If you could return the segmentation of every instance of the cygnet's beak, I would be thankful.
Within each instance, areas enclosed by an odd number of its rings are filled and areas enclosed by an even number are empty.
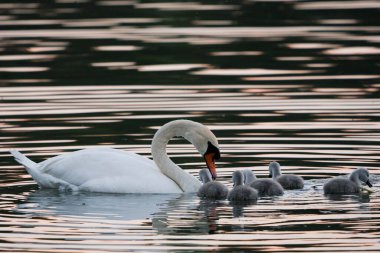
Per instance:
[[[215,161],[215,153],[206,153],[204,156],[205,161],[213,179],[214,180],[216,179],[217,175]]]
[[[372,185],[368,179],[365,183],[370,187],[372,187]]]

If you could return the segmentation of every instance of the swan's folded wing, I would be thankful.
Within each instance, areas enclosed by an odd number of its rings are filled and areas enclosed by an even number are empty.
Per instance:
[[[87,149],[60,155],[46,160],[39,164],[39,170],[43,173],[45,173],[69,183],[79,186],[90,180],[112,176],[117,177],[128,176],[132,176],[141,170],[146,172],[153,171],[159,171],[153,161],[143,156],[141,156],[131,152],[126,152],[118,150],[106,148],[96,148],[92,149]]]
[[[68,185],[72,185],[79,188],[79,190],[84,190],[98,192],[123,193],[178,193],[182,191],[174,181],[162,174],[153,161],[143,156],[130,152],[126,152],[114,149],[104,148],[92,148],[65,154],[51,158],[39,164],[39,170],[41,174],[46,175]]]
[[[149,174],[144,177],[137,176],[137,178],[129,176],[118,176],[120,177],[110,176],[102,178],[98,178],[90,180],[79,186],[79,190],[95,192],[122,193],[137,193],[139,194],[144,193],[155,194],[178,193],[183,193],[176,183],[162,174],[158,175],[153,174]]]

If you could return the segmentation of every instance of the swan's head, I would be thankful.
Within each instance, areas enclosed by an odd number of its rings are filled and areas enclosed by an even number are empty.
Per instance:
[[[205,126],[199,123],[193,121],[187,120],[175,120],[166,124],[159,129],[156,133],[153,139],[152,144],[152,154],[155,161],[162,159],[162,155],[159,151],[163,149],[162,145],[166,145],[170,139],[176,136],[184,137],[187,140],[193,144],[198,151],[204,158],[206,162],[208,168],[214,180],[217,176],[215,163],[215,159],[216,160],[220,158],[220,154],[218,142],[214,134]]]
[[[213,179],[216,179],[217,175],[216,171],[215,160],[220,159],[220,152],[218,142],[214,134],[205,126],[199,123],[191,121],[186,121],[187,123],[186,132],[185,130],[184,138],[191,142],[202,156],[204,157],[205,161]]]
[[[367,169],[365,168],[359,168],[357,169],[352,173],[358,174],[357,175],[358,179],[366,184],[370,187],[372,187],[372,185],[369,179],[369,173]]]
[[[269,178],[275,178],[281,175],[281,168],[279,163],[274,161],[270,163],[269,168]]]

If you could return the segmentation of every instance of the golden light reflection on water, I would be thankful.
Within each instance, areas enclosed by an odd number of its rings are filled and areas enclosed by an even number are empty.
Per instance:
[[[0,67],[0,72],[18,72],[22,73],[27,72],[41,72],[49,70],[49,68],[45,67]]]
[[[0,58],[1,61],[14,61],[31,60],[50,60],[56,58],[56,55],[48,55],[35,54],[31,55],[1,55]]]
[[[366,1],[368,0],[361,1],[357,1],[353,0],[355,1],[343,1],[345,2],[337,1],[331,1],[327,2],[317,1],[305,3],[297,3],[295,7],[296,9],[305,10],[314,10],[335,9],[369,9],[378,8],[380,7],[380,3],[377,1]]]
[[[320,43],[293,43],[284,45],[292,49],[320,49],[331,48],[335,48],[339,46],[338,44]]]
[[[105,67],[111,70],[114,69],[122,69],[126,67],[129,67],[135,65],[135,62],[94,62],[96,63],[91,63],[91,66],[96,67]]]
[[[328,75],[319,75],[315,76],[295,76],[297,77],[291,76],[285,76],[265,77],[258,77],[250,78],[252,77],[247,77],[243,79],[248,81],[250,80],[255,81],[253,80],[260,81],[276,81],[280,80],[284,81],[289,80],[324,80],[337,79],[335,80],[344,79],[342,80],[347,79],[347,80],[352,79],[376,79],[380,78],[380,76],[378,75]]]
[[[47,46],[43,47],[44,46],[40,46],[38,47],[32,47],[27,49],[28,52],[34,53],[47,52],[62,51],[66,49],[66,47],[51,46]]]
[[[131,45],[113,46],[109,45],[111,46],[106,45],[108,46],[99,46],[95,48],[95,50],[102,51],[119,51],[117,52],[124,51],[133,51],[140,50],[143,48]]]
[[[326,50],[322,53],[329,55],[374,55],[372,54],[376,55],[380,54],[380,48],[374,47],[344,47],[342,48],[338,48]]]

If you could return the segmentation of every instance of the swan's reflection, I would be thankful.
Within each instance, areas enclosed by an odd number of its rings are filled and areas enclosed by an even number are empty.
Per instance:
[[[40,189],[30,194],[25,202],[17,205],[16,212],[31,213],[38,215],[59,215],[85,217],[97,217],[105,219],[130,220],[134,220],[152,218],[152,214],[159,212],[163,205],[171,200],[179,196],[181,194],[111,194],[84,192],[75,193],[61,192],[57,190],[47,189]]]
[[[19,203],[15,211],[28,215],[53,218],[76,219],[90,221],[109,221],[113,223],[121,221],[143,222],[140,226],[148,226],[154,229],[155,233],[166,235],[213,234],[228,231],[237,231],[254,230],[257,223],[251,220],[257,215],[256,211],[256,205],[261,211],[266,210],[270,213],[277,213],[282,209],[281,213],[292,215],[294,211],[285,207],[294,205],[297,210],[298,204],[303,202],[311,193],[323,194],[320,190],[316,191],[312,189],[306,191],[288,193],[279,198],[260,199],[259,203],[254,204],[249,202],[235,203],[227,201],[200,200],[195,194],[111,194],[82,192],[76,193],[60,192],[56,190],[40,190],[31,193],[23,203]],[[369,194],[359,194],[361,195],[328,196],[332,201],[358,202],[365,203],[369,202]],[[270,219],[267,221],[262,219],[259,223],[265,225],[271,223]],[[279,199],[281,207],[272,204]],[[328,205],[323,208],[329,211],[332,206]]]
[[[69,192],[63,192],[53,189],[40,189],[31,193],[25,201],[17,205],[15,212],[36,216],[44,217],[48,216],[53,217],[69,217],[82,219],[119,220],[127,221],[130,220],[151,220],[152,226],[158,233],[165,234],[193,233],[200,234],[204,234],[215,233],[218,229],[219,212],[223,211],[218,209],[228,205],[223,201],[205,201],[201,200],[194,194],[113,194],[82,192],[75,193]]]

